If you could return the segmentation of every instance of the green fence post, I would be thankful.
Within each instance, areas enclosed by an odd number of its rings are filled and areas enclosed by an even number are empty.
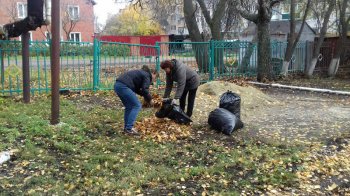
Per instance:
[[[0,61],[1,71],[0,69],[1,75],[1,82],[3,85],[5,81],[4,66],[4,60],[3,56],[4,57],[3,53],[2,44],[0,44]]]
[[[95,92],[98,88],[99,84],[99,65],[98,67],[99,61],[99,57],[98,59],[99,51],[99,42],[97,38],[94,38],[93,45],[93,89]]]
[[[160,59],[159,61],[160,53],[160,47],[158,42],[157,41],[155,45],[156,49],[156,70],[159,74],[160,68]],[[156,86],[158,88],[160,84],[160,80],[158,76]]]
[[[210,44],[209,49],[209,55],[210,53],[209,58],[209,81],[212,81],[214,78],[214,53],[215,55],[214,50],[214,42],[211,40],[210,39],[209,46]]]

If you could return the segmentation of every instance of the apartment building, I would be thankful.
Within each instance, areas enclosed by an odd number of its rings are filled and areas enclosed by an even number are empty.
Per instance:
[[[61,0],[61,22],[60,27],[61,40],[92,42],[94,33],[94,19],[93,6],[96,4],[94,0]],[[27,0],[0,0],[0,25],[2,25],[23,19],[27,16]],[[39,40],[37,41],[49,39],[51,26],[42,26],[42,27],[30,32],[30,38],[32,41]],[[21,40],[20,36],[19,38],[14,38]]]

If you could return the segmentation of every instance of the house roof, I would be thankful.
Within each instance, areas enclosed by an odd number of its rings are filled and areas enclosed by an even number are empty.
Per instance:
[[[288,20],[281,20],[277,21],[271,21],[270,24],[270,34],[273,35],[279,35],[288,34],[290,31],[290,21]],[[255,35],[257,30],[256,26],[254,23],[250,23],[246,29],[243,32],[244,35]],[[296,21],[296,30],[297,32],[300,28],[302,23],[302,21]],[[305,28],[309,28],[315,35],[317,33],[309,26],[307,22],[306,21],[306,25],[304,27],[304,31],[305,29]]]

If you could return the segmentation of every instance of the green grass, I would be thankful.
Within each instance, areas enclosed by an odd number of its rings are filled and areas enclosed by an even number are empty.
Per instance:
[[[124,193],[136,194],[141,193],[149,193],[153,195],[172,193],[179,195],[200,194],[204,192],[211,194],[217,193],[221,195],[238,195],[242,190],[253,193],[264,192],[268,185],[275,187],[288,187],[299,186],[294,171],[290,169],[290,165],[296,165],[301,162],[301,152],[299,148],[293,147],[280,147],[252,141],[235,141],[233,137],[223,141],[217,139],[209,134],[201,139],[188,139],[183,141],[159,143],[126,136],[121,133],[123,111],[119,108],[107,108],[96,105],[87,111],[71,100],[61,99],[61,124],[57,126],[49,126],[50,108],[50,99],[43,96],[34,99],[31,104],[26,105],[14,99],[8,99],[0,98],[0,151],[15,149],[19,150],[11,161],[0,167],[0,192],[5,195],[12,194],[18,195],[27,194],[90,194],[94,195]],[[137,119],[152,115],[154,111],[150,110],[143,110]],[[108,99],[117,99],[103,94],[99,95]],[[202,127],[193,127],[193,132]]]

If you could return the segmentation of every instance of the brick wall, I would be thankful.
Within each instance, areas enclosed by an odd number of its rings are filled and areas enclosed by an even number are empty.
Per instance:
[[[79,6],[79,13],[80,19],[77,23],[72,32],[76,32],[80,33],[81,37],[81,41],[88,42],[93,42],[94,26],[94,22],[93,5],[85,0],[61,0],[61,19],[68,5],[75,5]],[[0,25],[6,24],[12,21],[11,19],[14,14],[17,16],[17,2],[28,2],[21,0],[0,0]],[[46,40],[45,33],[47,31],[51,31],[49,26],[43,26],[40,28],[36,29],[36,31],[32,31],[32,40]],[[65,32],[61,28],[61,36],[63,40],[67,40]]]

